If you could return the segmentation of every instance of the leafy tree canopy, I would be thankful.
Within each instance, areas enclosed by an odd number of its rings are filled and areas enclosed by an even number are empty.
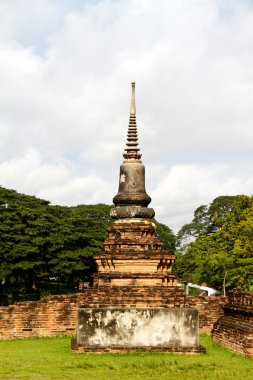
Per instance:
[[[13,286],[20,284],[29,291],[40,288],[41,281],[47,280],[51,277],[60,277],[60,280],[72,286],[80,280],[87,280],[90,275],[92,264],[91,256],[102,246],[102,242],[106,236],[106,227],[110,220],[109,214],[110,206],[104,205],[81,205],[74,207],[51,206],[48,201],[25,195],[0,187],[0,286]]]
[[[239,200],[238,196],[219,196],[213,200],[213,202],[209,205],[202,205],[197,208],[194,213],[194,217],[191,223],[186,224],[182,227],[178,233],[178,241],[180,245],[184,240],[186,240],[189,238],[195,238],[199,236],[205,236],[210,235],[219,230],[222,226],[228,212],[232,212],[237,206]]]
[[[173,253],[175,252],[176,242],[176,237],[172,230],[166,225],[158,222],[159,221],[154,220],[155,223],[157,227],[156,235],[159,240],[163,243],[163,245],[162,249],[169,251]]]
[[[178,235],[181,250],[178,254],[177,262],[175,266],[176,272],[182,281],[200,283],[204,282],[212,286],[221,288],[221,287],[230,289],[236,287],[241,287],[249,290],[253,283],[253,197],[240,195],[236,196],[225,196],[216,198],[209,206],[201,206],[195,211],[192,223],[183,226]],[[190,236],[195,238],[195,240],[184,245],[182,243]]]

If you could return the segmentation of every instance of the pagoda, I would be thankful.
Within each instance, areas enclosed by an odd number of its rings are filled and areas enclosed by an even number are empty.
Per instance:
[[[172,268],[175,258],[174,253],[166,251],[162,249],[162,243],[156,238],[156,226],[152,219],[155,215],[154,209],[148,207],[151,200],[145,189],[145,167],[142,162],[138,141],[136,117],[135,92],[135,83],[132,81],[132,91],[130,113],[126,147],[123,155],[124,159],[120,167],[119,182],[119,187],[117,195],[113,198],[114,208],[112,208],[110,214],[114,221],[107,229],[108,233],[108,237],[103,244],[103,250],[94,257],[97,267],[97,272],[94,277],[94,286],[156,286],[175,287],[177,282],[176,277],[172,272]]]
[[[93,287],[87,288],[83,294],[83,303],[78,307],[77,318],[77,338],[72,340],[72,352],[112,352],[129,349],[159,350],[171,352],[204,352],[203,348],[199,346],[198,319],[198,309],[185,308],[185,291],[177,286],[176,276],[172,272],[172,268],[175,258],[174,253],[163,250],[161,241],[156,237],[156,226],[153,220],[155,214],[153,209],[148,207],[151,200],[145,189],[145,168],[141,160],[140,150],[138,146],[135,99],[135,83],[132,83],[132,93],[127,140],[123,162],[120,167],[119,184],[118,194],[113,198],[115,207],[111,209],[111,215],[113,222],[107,227],[108,235],[103,244],[103,248],[94,258],[97,270],[93,277]]]

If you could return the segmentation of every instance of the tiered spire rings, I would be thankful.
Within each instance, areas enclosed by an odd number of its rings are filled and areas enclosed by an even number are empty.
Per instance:
[[[141,156],[140,152],[139,154],[140,149],[138,147],[138,139],[137,130],[136,115],[135,94],[135,82],[132,82],[132,89],[131,104],[130,111],[129,124],[128,131],[126,148],[125,149],[126,153],[123,154],[123,157],[127,160],[140,160]]]

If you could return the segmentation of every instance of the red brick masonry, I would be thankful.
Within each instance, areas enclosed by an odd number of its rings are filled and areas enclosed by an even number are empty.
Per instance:
[[[210,332],[215,321],[224,314],[222,307],[226,302],[226,297],[190,297],[186,299],[183,291],[177,288],[156,287],[155,291],[150,287],[100,287],[96,289],[88,289],[81,293],[66,295],[50,296],[37,301],[20,302],[14,305],[6,307],[0,307],[0,339],[5,339],[46,336],[74,335],[76,326],[77,306],[81,304],[91,307],[107,307],[109,306],[132,307],[195,307],[199,309],[200,332]]]
[[[253,292],[243,292],[241,293],[233,293],[228,295],[228,303],[224,307],[224,316],[221,316],[215,324],[212,333],[213,339],[234,352],[241,354],[249,358],[253,358]]]

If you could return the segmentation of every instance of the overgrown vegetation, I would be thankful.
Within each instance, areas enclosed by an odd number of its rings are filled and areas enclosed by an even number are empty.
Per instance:
[[[188,355],[166,354],[153,352],[147,353],[140,351],[134,353],[116,354],[70,354],[70,338],[39,338],[5,341],[0,341],[0,379],[31,380],[37,379],[50,380],[67,379],[114,380],[144,379],[142,380],[154,379],[193,380],[199,379],[212,380],[230,380],[234,378],[238,380],[251,380],[253,376],[253,361],[234,354],[213,343],[210,337],[202,336],[201,343],[207,348],[207,353],[200,355]]]

